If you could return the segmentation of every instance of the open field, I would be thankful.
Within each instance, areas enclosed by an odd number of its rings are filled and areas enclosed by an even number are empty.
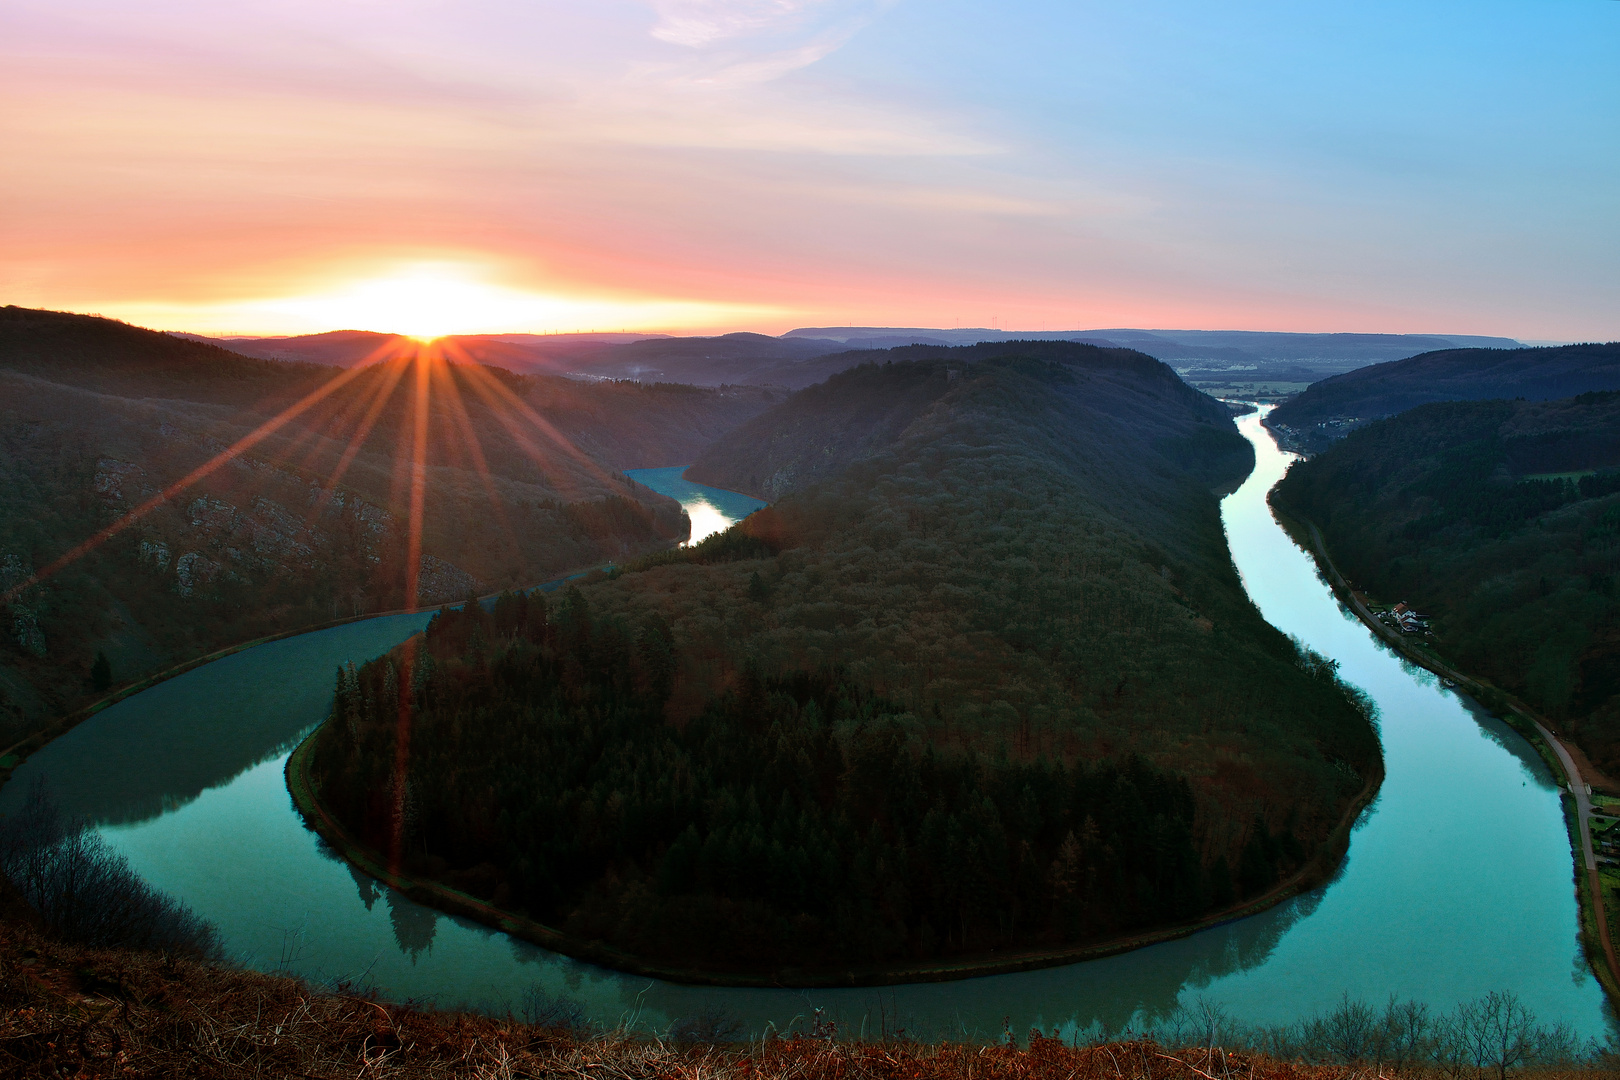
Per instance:
[[[1202,380],[1194,379],[1188,381],[1196,388],[1214,397],[1237,397],[1264,402],[1274,402],[1302,392],[1311,383],[1266,379],[1244,380]]]

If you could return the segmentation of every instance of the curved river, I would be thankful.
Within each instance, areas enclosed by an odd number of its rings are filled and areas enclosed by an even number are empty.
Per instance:
[[[417,905],[337,860],[294,812],[282,778],[284,757],[328,706],[335,666],[376,655],[423,627],[427,614],[383,617],[256,647],[158,685],[99,714],[31,757],[0,795],[0,805],[13,805],[36,774],[46,774],[61,803],[91,816],[145,877],[217,924],[230,952],[252,967],[373,985],[386,996],[497,1010],[517,1006],[531,987],[578,1000],[599,1024],[630,1022],[658,1031],[675,1019],[720,1010],[757,1032],[770,1023],[783,1030],[821,1008],[850,1033],[898,1024],[917,1036],[994,1036],[1008,1017],[1013,1031],[1138,1026],[1203,1000],[1246,1022],[1277,1023],[1323,1012],[1347,994],[1379,1004],[1392,993],[1445,1008],[1495,989],[1513,989],[1542,1021],[1564,1020],[1584,1037],[1606,1031],[1604,998],[1579,953],[1571,857],[1555,783],[1523,739],[1391,652],[1337,603],[1309,560],[1273,521],[1264,498],[1290,462],[1252,414],[1238,423],[1257,449],[1257,470],[1222,506],[1234,560],[1255,603],[1270,622],[1341,663],[1341,675],[1367,691],[1379,706],[1388,775],[1380,796],[1357,826],[1345,865],[1332,883],[1259,915],[1128,954],[1059,968],[954,982],[851,990],[731,990],[660,983],[584,964]],[[734,517],[752,507],[680,481],[679,470],[647,470],[637,478]]]

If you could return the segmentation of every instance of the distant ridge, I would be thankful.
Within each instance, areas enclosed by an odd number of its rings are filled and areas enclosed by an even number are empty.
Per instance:
[[[807,387],[864,360],[863,351],[918,345],[955,346],[1023,340],[1056,341],[1134,349],[1175,366],[1184,379],[1206,388],[1226,382],[1231,372],[1300,385],[1364,366],[1430,351],[1463,347],[1519,348],[1514,339],[1463,335],[1414,335],[1359,333],[1313,334],[1231,330],[1148,330],[1127,328],[1047,331],[958,328],[834,326],[796,328],[778,336],[744,332],[695,337],[633,333],[457,335],[442,340],[470,360],[523,373],[548,373],[587,379],[621,379],[701,385],[776,385],[796,389]],[[249,356],[347,366],[368,362],[411,340],[401,336],[343,329],[322,334],[264,338],[209,338],[186,334],[173,335],[217,344]]]
[[[1366,367],[1317,382],[1273,412],[1266,422],[1298,448],[1314,453],[1359,426],[1430,402],[1503,399],[1554,400],[1593,391],[1620,390],[1620,342],[1540,348],[1488,349],[1449,349],[1425,353],[1403,360]]]
[[[454,335],[441,339],[442,344],[474,361],[526,373],[564,374],[582,366],[581,361],[614,347],[667,335],[615,333],[544,335],[522,334],[488,335]],[[282,337],[239,337],[217,338],[178,332],[172,337],[218,345],[244,355],[273,360],[312,362],[347,368],[382,360],[404,348],[415,348],[416,340],[402,335],[353,330],[337,330],[323,333]]]
[[[959,345],[1016,340],[1057,340],[1134,348],[1162,360],[1195,359],[1220,359],[1262,361],[1307,360],[1347,360],[1369,363],[1406,357],[1429,350],[1462,347],[1518,348],[1522,343],[1510,338],[1469,335],[1426,335],[1359,333],[1320,334],[1225,330],[1108,329],[1041,331],[964,328],[956,329],[869,327],[799,327],[782,336],[837,340],[853,347],[884,348],[907,344]]]

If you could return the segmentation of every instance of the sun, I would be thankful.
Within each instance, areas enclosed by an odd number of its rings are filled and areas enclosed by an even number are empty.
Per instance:
[[[787,320],[792,309],[743,302],[628,293],[598,285],[551,283],[543,291],[502,283],[494,267],[475,262],[421,261],[396,264],[367,276],[328,278],[321,288],[203,303],[97,302],[82,308],[152,328],[234,336],[293,335],[338,330],[360,330],[403,335],[425,341],[448,336],[473,334],[638,331],[688,332],[761,327]]]
[[[458,334],[498,332],[534,324],[537,319],[555,318],[562,313],[539,296],[482,281],[462,268],[451,265],[427,264],[414,266],[388,276],[356,282],[325,295],[286,301],[314,321],[330,326],[400,334],[425,341]]]

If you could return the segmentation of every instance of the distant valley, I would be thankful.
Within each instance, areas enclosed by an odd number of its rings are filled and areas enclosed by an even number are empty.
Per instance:
[[[685,462],[721,434],[779,400],[782,391],[582,382],[464,365],[437,364],[424,384],[417,381],[414,343],[363,370],[248,358],[221,348],[96,318],[0,308],[0,503],[0,592],[6,593],[6,646],[0,668],[0,741],[94,697],[94,661],[104,654],[119,685],[174,663],[260,634],[402,606],[411,579],[424,602],[454,599],[656,549],[687,535],[678,505],[627,480],[622,470]],[[424,501],[419,539],[411,540],[413,412],[419,393],[426,403],[421,454]],[[38,585],[27,585],[37,571],[106,528],[118,533]],[[200,468],[206,472],[171,493],[169,487]],[[134,510],[144,515],[126,529],[120,520]]]

